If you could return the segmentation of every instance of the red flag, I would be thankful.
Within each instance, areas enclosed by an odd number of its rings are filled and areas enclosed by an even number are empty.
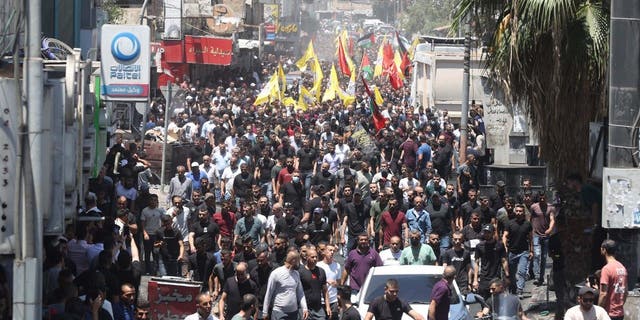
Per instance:
[[[346,58],[344,48],[341,40],[338,40],[339,44],[338,53],[339,66],[343,74],[350,77],[351,73]]]
[[[383,50],[383,63],[382,61],[383,70],[382,75],[388,75],[391,84],[394,89],[397,90],[403,86],[403,82],[398,73],[397,68],[394,61],[394,53],[391,44],[385,43]]]
[[[353,38],[349,37],[348,40],[348,48],[349,54],[352,58],[354,55],[354,43]]]
[[[364,77],[361,77],[365,91],[369,97],[369,104],[370,110],[372,114],[372,119],[375,128],[377,132],[386,127],[387,119],[381,114],[377,105],[375,102],[375,98],[373,94],[368,86]]]

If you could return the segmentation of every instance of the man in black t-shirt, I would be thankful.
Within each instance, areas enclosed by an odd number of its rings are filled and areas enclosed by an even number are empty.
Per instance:
[[[257,294],[257,286],[255,282],[250,279],[246,263],[240,262],[237,266],[235,272],[235,276],[229,277],[224,284],[218,305],[219,309],[219,319],[221,320],[230,319],[240,311],[240,307],[243,300],[242,299],[245,294]]]
[[[516,272],[510,272],[510,288],[511,292],[521,297],[523,292],[528,271],[529,262],[533,257],[533,243],[532,239],[533,233],[533,229],[531,223],[525,219],[525,206],[522,204],[517,204],[514,209],[515,218],[507,223],[502,238],[503,244],[508,250],[509,269]]]
[[[318,257],[317,251],[314,249],[308,249],[306,256],[306,262],[305,266],[299,269],[300,277],[309,313],[308,320],[324,320],[331,317],[331,308],[327,288],[327,281],[325,271],[316,265]],[[324,304],[321,302],[324,298]]]
[[[309,241],[313,244],[317,244],[322,241],[329,242],[331,237],[332,232],[331,227],[328,222],[328,218],[323,217],[323,208],[317,208],[313,210],[312,220],[307,227],[310,237]]]
[[[489,288],[491,280],[495,278],[500,278],[501,274],[500,271],[502,267],[505,277],[509,277],[510,271],[506,256],[506,252],[502,242],[497,241],[495,237],[495,228],[491,225],[485,225],[482,229],[483,241],[480,241],[475,248],[475,260],[477,265],[474,278],[476,279],[473,284],[474,289],[478,289],[478,293],[487,300],[491,295]]]
[[[311,185],[316,186],[320,185],[324,186],[323,193],[322,195],[333,196],[335,193],[336,179],[335,175],[330,172],[330,164],[324,161],[321,165],[321,170],[314,175],[311,181]]]
[[[218,225],[213,220],[206,207],[200,207],[197,212],[198,219],[189,227],[189,241],[191,248],[191,252],[196,252],[195,243],[201,238],[208,242],[209,246],[209,252],[216,252],[220,238],[220,230]]]
[[[253,175],[250,174],[248,165],[245,163],[240,164],[240,174],[236,175],[233,181],[232,197],[235,197],[236,203],[242,203],[246,201],[252,190],[252,186],[256,184],[256,180],[254,179]]]
[[[415,320],[424,320],[424,317],[410,307],[408,303],[399,299],[398,297],[399,287],[398,283],[396,279],[387,279],[385,286],[385,291],[384,295],[373,300],[370,305],[365,316],[364,320],[371,320],[375,317],[376,320],[401,320],[403,313],[405,313]]]
[[[310,193],[311,179],[313,175],[314,170],[317,157],[317,153],[315,149],[311,147],[309,139],[305,138],[302,143],[302,148],[299,149],[296,154],[295,160],[298,169],[301,173],[301,178],[304,183],[305,188],[306,192],[306,198],[309,198]]]
[[[360,320],[361,318],[357,310],[351,303],[351,287],[347,285],[343,286],[337,286],[338,297],[338,301],[341,313],[340,318],[342,320]]]
[[[179,276],[178,264],[178,260],[182,260],[184,257],[184,248],[182,235],[179,230],[173,228],[173,222],[172,217],[168,215],[164,215],[161,219],[162,223],[162,227],[156,232],[156,240],[153,247],[159,248],[161,258],[161,262],[159,266],[159,275]]]
[[[465,295],[470,292],[471,286],[474,280],[474,270],[469,250],[465,249],[463,245],[464,240],[461,232],[459,231],[454,232],[452,237],[453,247],[445,251],[442,256],[443,266],[452,265],[457,270],[455,279],[462,294]]]

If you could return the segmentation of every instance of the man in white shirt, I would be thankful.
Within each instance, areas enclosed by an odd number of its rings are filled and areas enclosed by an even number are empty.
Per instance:
[[[183,201],[182,197],[178,196],[172,196],[172,202],[173,206],[166,211],[166,214],[172,217],[173,224],[173,228],[179,231],[182,236],[184,251],[187,255],[190,253],[190,247],[188,235],[189,233],[189,228],[190,212],[189,208],[183,206]],[[182,263],[182,274],[186,275],[188,271],[188,265],[185,260]]]
[[[327,244],[323,251],[323,260],[317,263],[317,266],[321,268],[325,271],[327,283],[327,288],[331,310],[331,316],[328,320],[336,320],[339,318],[338,293],[337,288],[339,285],[340,278],[342,273],[342,268],[333,258],[336,248],[335,244]]]
[[[578,299],[579,305],[569,308],[565,314],[564,319],[569,320],[584,320],[588,319],[603,320],[609,320],[610,318],[606,310],[594,303],[595,299],[595,290],[587,286],[583,286],[579,291],[578,295]]]
[[[390,238],[389,248],[381,251],[379,255],[382,261],[384,266],[391,265],[400,265],[399,259],[401,255],[402,251],[402,246],[401,248],[402,241],[399,236],[394,236]]]
[[[183,320],[217,320],[211,313],[212,305],[212,299],[209,293],[201,293],[196,296],[196,301],[197,311],[193,314],[187,316]]]

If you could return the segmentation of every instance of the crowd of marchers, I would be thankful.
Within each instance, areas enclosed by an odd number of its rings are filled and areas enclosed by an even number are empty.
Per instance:
[[[360,319],[349,298],[359,291],[371,267],[419,264],[446,266],[442,286],[432,298],[433,312],[420,316],[396,296],[399,289],[392,278],[386,283],[384,296],[371,306],[365,318],[399,319],[403,311],[415,318],[446,319],[450,284],[454,279],[463,294],[475,293],[489,301],[481,312],[488,315],[505,312],[525,318],[518,298],[523,298],[525,282],[533,279],[536,285],[544,285],[546,256],[561,260],[554,245],[556,207],[545,192],[533,190],[531,179],[524,179],[520,186],[510,186],[499,180],[491,191],[480,191],[480,169],[490,161],[490,152],[484,148],[483,106],[473,104],[469,119],[470,137],[465,159],[458,159],[459,132],[445,110],[436,110],[413,104],[407,89],[397,90],[378,82],[384,101],[381,112],[388,122],[383,130],[374,130],[365,92],[356,88],[356,102],[344,107],[340,101],[316,103],[303,111],[284,106],[277,102],[254,106],[258,79],[270,75],[279,63],[292,67],[291,59],[269,56],[263,64],[262,75],[228,76],[202,81],[181,80],[180,103],[168,109],[161,100],[155,101],[148,115],[147,130],[162,126],[165,111],[170,110],[167,135],[192,147],[185,162],[177,165],[168,185],[168,195],[161,198],[150,189],[151,167],[137,141],[126,140],[117,134],[97,177],[91,180],[84,208],[65,237],[57,237],[46,243],[43,295],[49,319],[144,319],[149,317],[149,302],[137,299],[142,275],[183,277],[201,283],[201,293],[194,302],[194,313],[186,319]],[[598,290],[610,317],[618,317],[626,294],[626,276],[622,282],[619,267],[603,268]],[[598,308],[587,308],[594,291],[580,293],[584,313]],[[286,94],[294,97],[304,76],[287,87]],[[579,191],[584,187],[579,176],[567,180]],[[607,243],[602,252],[613,258],[615,246]],[[502,309],[490,298],[505,296]]]

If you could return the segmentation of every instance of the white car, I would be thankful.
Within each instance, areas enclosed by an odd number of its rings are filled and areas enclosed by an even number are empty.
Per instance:
[[[371,268],[364,283],[356,297],[352,298],[358,304],[357,309],[363,320],[370,304],[373,300],[383,295],[385,284],[388,279],[393,278],[397,280],[399,285],[399,299],[407,303],[420,314],[427,318],[429,306],[431,299],[431,291],[433,287],[442,277],[444,267],[440,266],[415,265],[383,266]],[[455,320],[469,320],[473,319],[465,306],[463,298],[457,285],[454,280],[452,287],[451,301],[448,319]],[[411,320],[410,315],[404,314],[402,320]]]

